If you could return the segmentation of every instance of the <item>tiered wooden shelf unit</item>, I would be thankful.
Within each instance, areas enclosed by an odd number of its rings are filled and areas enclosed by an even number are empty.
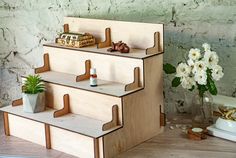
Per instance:
[[[69,24],[71,32],[88,32],[94,35],[97,39],[98,47],[105,47],[97,49],[97,45],[83,48],[75,48],[60,46],[54,43],[44,45],[44,65],[34,71],[40,75],[45,82],[47,88],[46,95],[47,107],[46,111],[34,114],[22,112],[22,99],[13,101],[12,105],[1,108],[4,113],[5,134],[15,136],[44,146],[50,149],[55,149],[76,156],[83,158],[109,158],[114,157],[120,153],[156,135],[162,131],[164,123],[163,104],[162,72],[163,58],[163,24],[154,24],[127,22],[66,17],[64,20],[65,24]],[[121,40],[131,47],[130,53],[107,52],[107,48],[111,43],[108,34],[110,33],[112,41],[116,42]],[[88,76],[90,67],[96,68],[98,77],[98,87],[90,87]]]

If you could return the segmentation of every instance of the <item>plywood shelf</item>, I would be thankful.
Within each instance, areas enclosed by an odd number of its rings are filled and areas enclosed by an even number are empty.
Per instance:
[[[39,74],[44,81],[47,82],[62,85],[70,87],[99,93],[113,96],[117,97],[121,97],[140,90],[144,88],[142,87],[140,87],[134,90],[129,91],[125,91],[125,84],[114,82],[106,81],[102,80],[98,80],[98,86],[96,87],[91,87],[89,84],[89,80],[85,80],[77,82],[76,81],[76,75],[68,74],[59,72],[51,71],[46,71],[48,72],[39,73]],[[25,77],[27,76],[23,76],[21,77]]]
[[[49,108],[47,108],[47,110],[43,112],[37,113],[31,114],[33,113],[27,113],[23,112],[23,106],[11,107],[13,106],[7,106],[0,109],[2,111],[15,115],[32,120],[43,123],[63,129],[84,135],[90,137],[94,138],[98,138],[103,136],[122,127],[123,126],[119,125],[111,129],[104,131],[103,132],[102,126],[108,122],[106,122],[102,121],[83,116],[81,115],[69,113],[69,114],[56,118],[53,117],[53,115],[56,110]]]
[[[81,48],[77,48],[64,46],[54,43],[44,45],[43,65],[35,69],[35,74],[40,75],[42,79],[46,84],[46,104],[48,108],[46,111],[32,114],[23,112],[22,100],[19,99],[13,102],[12,106],[0,108],[4,113],[4,120],[5,134],[14,136],[28,140],[45,146],[49,149],[54,149],[82,158],[107,158],[114,157],[163,131],[163,127],[165,124],[165,118],[163,100],[163,78],[162,74],[163,64],[164,40],[164,28],[163,24],[153,24],[130,22],[67,17],[64,19],[65,33],[90,33],[96,38],[96,45]],[[121,40],[130,47],[130,53],[108,52],[107,49],[111,47],[111,42],[117,42]],[[98,79],[98,87],[90,87],[90,68],[96,68]],[[71,35],[67,34],[66,39],[68,40]],[[26,76],[22,76],[24,82]],[[72,37],[71,42],[75,39]]]
[[[133,49],[131,48],[129,53],[121,53],[117,51],[115,52],[109,52],[106,50],[110,47],[103,48],[99,48],[99,50],[96,45],[92,46],[85,47],[81,48],[68,47],[59,45],[60,44],[53,43],[49,43],[51,44],[44,44],[44,46],[49,47],[59,48],[71,50],[83,51],[89,53],[93,53],[109,55],[116,56],[131,58],[140,59],[144,59],[152,56],[159,55],[157,54],[146,54],[146,50],[144,49]]]

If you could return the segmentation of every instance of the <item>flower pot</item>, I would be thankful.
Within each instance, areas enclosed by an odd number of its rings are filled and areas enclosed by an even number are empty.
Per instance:
[[[24,93],[22,94],[23,102],[23,110],[24,112],[33,113],[41,112],[45,110],[45,92],[41,92],[43,93],[33,94],[28,94]]]
[[[236,121],[224,119],[220,117],[219,117],[216,122],[215,127],[216,125],[216,128],[226,131],[234,133],[236,133]]]

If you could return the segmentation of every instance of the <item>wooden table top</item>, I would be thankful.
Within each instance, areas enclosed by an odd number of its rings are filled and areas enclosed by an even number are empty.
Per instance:
[[[166,127],[164,133],[160,134],[149,140],[122,154],[117,158],[236,158],[236,143],[218,138],[209,136],[205,140],[197,141],[188,139],[187,135],[184,130],[177,126],[181,126],[183,127],[187,125],[191,125],[192,123],[191,119],[186,119],[190,117],[188,116],[187,118],[182,116],[180,117],[178,116],[173,119],[171,119],[169,123]],[[175,129],[171,129],[170,127],[171,126]]]
[[[149,140],[141,144],[118,156],[117,158],[236,158],[236,143],[214,137],[209,136],[206,140],[196,141],[188,139],[186,134],[182,131],[181,127],[177,128],[180,124],[182,125],[187,125],[191,123],[189,119],[185,119],[185,117],[176,117],[167,124],[166,128],[164,133],[160,134]],[[43,158],[75,158],[75,157],[53,150],[48,150],[41,146],[33,143],[31,143],[15,137],[7,137],[4,135],[3,124],[2,117],[3,119],[2,113],[0,113],[0,156],[6,155],[17,156],[31,156]],[[170,126],[174,127],[174,129],[169,129]]]

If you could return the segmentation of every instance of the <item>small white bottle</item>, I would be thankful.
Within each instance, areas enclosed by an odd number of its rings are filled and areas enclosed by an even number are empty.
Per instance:
[[[97,78],[96,69],[95,68],[91,68],[90,71],[90,86],[92,87],[96,87],[97,85]]]

